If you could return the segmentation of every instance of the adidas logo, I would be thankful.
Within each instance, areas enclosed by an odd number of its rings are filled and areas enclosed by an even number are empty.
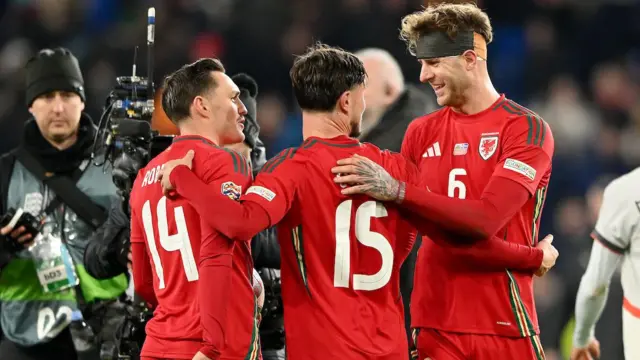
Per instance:
[[[441,156],[441,154],[439,142],[437,142],[435,143],[427,149],[427,150],[422,156],[423,158],[432,157],[437,157]]]

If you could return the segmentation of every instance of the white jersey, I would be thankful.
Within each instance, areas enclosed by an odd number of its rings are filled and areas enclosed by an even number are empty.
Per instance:
[[[576,327],[574,335],[574,347],[584,347],[593,336],[595,325],[605,305],[609,283],[621,261],[621,281],[624,292],[624,313],[623,324],[626,359],[640,359],[640,343],[635,338],[635,344],[631,339],[632,333],[637,335],[640,325],[640,167],[610,182],[604,191],[599,216],[591,237],[595,239],[588,265],[580,285],[576,302]]]

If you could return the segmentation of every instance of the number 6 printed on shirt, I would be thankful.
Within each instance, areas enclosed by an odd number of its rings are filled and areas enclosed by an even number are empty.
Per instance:
[[[169,236],[167,213],[167,199],[163,196],[158,202],[156,208],[157,223],[159,242],[161,247],[168,252],[179,251],[186,276],[189,282],[195,281],[199,279],[199,275],[192,249],[183,209],[180,205],[174,208],[174,216],[177,233]],[[156,243],[154,234],[153,219],[150,201],[148,200],[143,204],[142,215],[143,224],[149,248],[157,275],[159,279],[159,289],[165,288],[163,269]]]
[[[448,181],[448,197],[452,198],[456,197],[455,194],[456,188],[458,191],[458,199],[466,199],[466,188],[465,184],[461,181],[456,178],[459,176],[466,176],[467,174],[466,170],[461,168],[455,168],[450,171]]]

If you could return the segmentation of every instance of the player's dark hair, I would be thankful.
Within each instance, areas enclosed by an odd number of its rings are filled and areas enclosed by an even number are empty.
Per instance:
[[[193,63],[185,65],[169,75],[164,79],[162,99],[162,106],[169,119],[176,124],[190,116],[190,106],[194,98],[202,95],[209,91],[214,90],[217,85],[211,73],[215,71],[225,72],[224,66],[218,59],[210,58],[203,58]]]
[[[318,43],[310,48],[304,55],[297,57],[290,71],[290,76],[294,93],[301,110],[327,112],[334,110],[339,97],[345,92],[365,83],[366,73],[362,61],[355,55],[342,49]]]

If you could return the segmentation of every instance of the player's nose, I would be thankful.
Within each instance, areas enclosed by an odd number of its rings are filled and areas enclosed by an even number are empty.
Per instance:
[[[244,103],[240,100],[239,99],[238,113],[243,116],[247,114],[248,112],[248,111]]]
[[[429,66],[423,62],[421,66],[420,78],[420,82],[423,83],[428,83],[434,78],[434,74],[431,70]]]

